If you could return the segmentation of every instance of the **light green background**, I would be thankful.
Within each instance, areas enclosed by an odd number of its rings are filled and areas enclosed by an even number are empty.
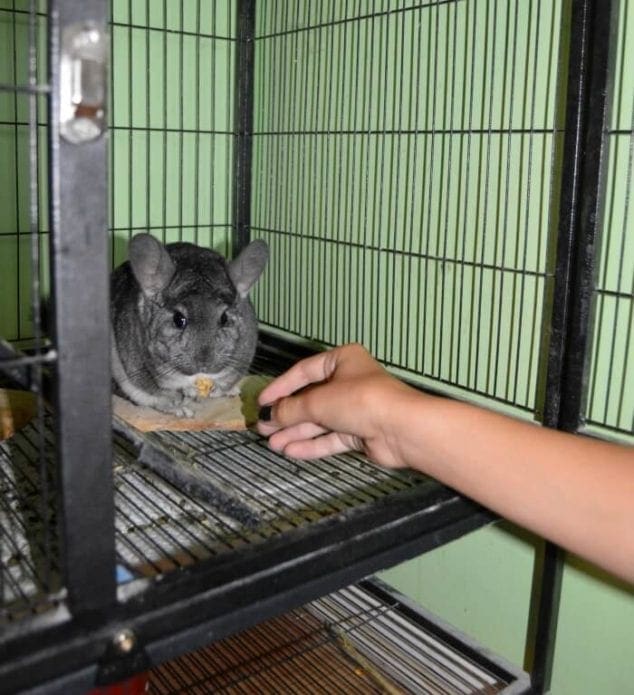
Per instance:
[[[438,389],[525,417],[539,417],[546,296],[556,231],[564,103],[562,85],[568,37],[569,0],[467,0],[451,3],[382,0],[260,0],[256,7],[252,233],[272,245],[271,265],[254,298],[264,325],[324,345],[358,339],[401,374]],[[115,0],[112,5],[112,86],[109,106],[112,261],[124,259],[130,234],[146,228],[163,240],[188,239],[230,252],[236,6],[230,1]],[[631,439],[634,410],[634,156],[634,0],[621,0],[605,211],[596,283],[596,308],[587,402],[588,430],[600,435]],[[535,539],[506,524],[477,532],[385,573],[386,579],[518,665],[523,665]],[[626,693],[634,679],[634,597],[631,591],[571,559],[565,569],[553,693]],[[18,341],[30,337],[28,98],[0,92],[0,335]],[[0,0],[0,83],[26,82],[27,1]],[[40,98],[37,176],[43,283],[46,288],[46,111]],[[45,17],[39,16],[39,80],[45,81]]]

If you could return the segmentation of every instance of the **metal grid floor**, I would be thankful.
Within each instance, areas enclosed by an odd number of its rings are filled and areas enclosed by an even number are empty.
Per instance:
[[[149,673],[150,691],[163,695],[178,693],[224,693],[269,692],[301,693],[310,692],[458,694],[501,692],[521,675],[506,672],[463,653],[440,634],[406,611],[398,600],[375,595],[361,586],[353,585],[226,639],[163,664]]]
[[[43,612],[58,602],[61,587],[60,550],[55,506],[52,500],[54,465],[52,441],[51,416],[47,413],[41,427],[39,422],[31,424],[8,440],[0,443],[0,624]]]
[[[191,433],[155,432],[143,436],[145,441],[166,451],[180,464],[202,476],[212,490],[219,490],[232,501],[230,511],[185,491],[137,462],[135,450],[121,436],[115,436],[114,463],[117,568],[119,584],[142,577],[151,578],[283,534],[376,502],[382,498],[424,484],[428,479],[409,471],[390,471],[378,468],[360,455],[350,454],[309,462],[291,460],[271,451],[264,440],[252,431],[206,431]],[[47,466],[41,466],[38,425],[36,421],[0,445],[0,623],[8,624],[58,605],[63,596],[54,494],[53,428],[51,413],[45,414],[43,431]]]
[[[203,474],[214,488],[232,492],[233,501],[253,522],[246,524],[206,502],[184,494],[177,488],[131,460],[125,445],[118,441],[115,450],[117,529],[117,551],[119,560],[132,575],[152,576],[229,551],[245,544],[251,544],[363,505],[371,504],[382,497],[419,484],[426,479],[413,473],[381,470],[359,455],[351,454],[310,462],[294,461],[272,452],[258,435],[250,431],[238,432],[205,431],[193,433],[159,432],[147,436],[148,441],[157,442],[175,458]]]

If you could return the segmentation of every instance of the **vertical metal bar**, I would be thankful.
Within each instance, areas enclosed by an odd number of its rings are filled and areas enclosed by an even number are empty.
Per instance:
[[[127,85],[128,90],[127,97],[128,108],[127,113],[127,168],[122,170],[128,172],[127,193],[127,225],[126,236],[129,241],[133,235],[135,204],[133,193],[135,189],[135,142],[139,143],[135,131],[134,107],[135,99],[135,83],[139,78],[139,74],[134,69],[134,58],[139,54],[134,49],[134,36],[132,27],[133,21],[133,7],[132,0],[128,0],[127,7]]]
[[[552,543],[545,542],[541,554],[536,556],[536,567],[533,577],[533,590],[529,615],[534,616],[530,620],[527,650],[529,657],[528,669],[531,675],[532,692],[541,694],[549,691],[552,677],[554,652],[556,639],[564,556],[563,551]]]
[[[29,113],[28,124],[29,146],[29,231],[31,246],[31,306],[34,344],[37,354],[43,350],[41,315],[41,251],[39,225],[38,129],[38,98],[34,91],[29,97]],[[31,369],[31,389],[37,393],[37,417],[35,421],[39,466],[40,495],[39,506],[40,519],[49,520],[50,499],[49,476],[45,451],[43,384],[42,364],[36,362]],[[31,88],[36,88],[38,81],[37,67],[38,51],[38,22],[36,0],[30,0],[29,5],[28,47],[29,53],[28,83]],[[52,527],[45,520],[43,532],[43,548],[46,561],[43,570],[44,586],[48,592],[52,586],[51,571],[53,563],[51,544]]]
[[[21,274],[22,262],[21,258],[22,212],[20,181],[17,170],[21,155],[20,150],[19,101],[19,95],[17,91],[12,95],[13,101],[13,136],[14,140],[13,153],[16,171],[15,180],[14,197],[16,228],[16,242],[15,247],[16,251],[15,268],[15,290],[17,298],[16,315],[16,331],[15,338],[19,341],[25,337],[22,331],[22,320],[20,308],[23,304]],[[18,36],[17,29],[18,17],[14,0],[11,5],[12,11],[12,34],[11,39],[13,55],[12,60],[12,73],[13,85],[19,85],[18,67],[19,62],[18,53]]]
[[[107,140],[105,136],[84,144],[71,144],[60,137],[60,38],[65,27],[76,22],[91,21],[106,31],[109,3],[105,0],[50,0],[49,67],[51,88],[49,141],[51,169],[51,193],[50,197],[52,280],[54,307],[54,337],[59,355],[56,377],[56,405],[63,533],[65,581],[70,609],[76,614],[108,609],[115,601],[114,515],[111,444],[109,311],[108,241],[107,224]]]
[[[595,259],[602,216],[604,181],[608,141],[606,133],[609,122],[611,64],[615,44],[614,29],[617,0],[572,0],[565,131],[559,220],[543,422],[545,426],[576,433],[583,419],[587,354],[590,344],[591,306]],[[547,542],[544,549],[543,565],[533,605],[537,607],[534,650],[531,679],[534,692],[542,693],[550,689],[563,565],[563,552]]]
[[[200,156],[201,126],[200,122],[201,108],[201,96],[202,92],[201,81],[201,34],[201,0],[197,0],[195,8],[195,15],[196,33],[195,42],[196,52],[194,68],[194,83],[196,87],[194,98],[195,109],[194,160],[194,189],[193,194],[194,198],[193,237],[194,243],[199,244],[199,200],[200,178]],[[147,54],[149,62],[149,37],[150,33],[149,28],[146,32],[146,40],[148,44]],[[148,91],[146,106],[148,112],[147,123],[149,127],[149,106],[150,100]],[[149,0],[147,0],[147,6],[148,28],[149,26]],[[148,183],[150,174],[148,153]],[[148,221],[149,219],[149,204],[148,206]]]
[[[617,0],[574,0],[572,10],[566,124],[560,209],[544,415],[544,425],[572,432],[577,431],[583,417],[582,410],[585,393],[584,383],[589,342],[590,316],[596,250],[603,209],[603,193],[608,140],[606,134],[609,116],[609,87],[611,56],[615,47],[612,17]]]
[[[249,243],[250,238],[252,137],[253,124],[254,57],[255,9],[255,0],[238,0],[237,7],[236,48],[235,67],[236,91],[234,113],[233,197],[233,252],[234,256]]]
[[[216,132],[216,111],[215,90],[211,87],[210,94],[209,112],[210,116],[209,127],[210,131],[209,136],[210,140],[209,149],[209,179],[211,202],[209,209],[209,234],[210,244],[212,248],[216,248],[215,230],[216,232],[215,221],[214,200],[215,182],[215,153],[217,141],[219,137]],[[217,73],[216,52],[216,46],[218,42],[215,39],[211,41],[211,57],[209,69],[209,73],[214,81]],[[215,37],[217,34],[217,3],[214,3],[211,15],[211,26],[209,33]],[[229,223],[228,217],[230,213],[227,205],[223,217],[223,221],[228,227]],[[225,244],[224,249],[226,252],[226,241],[225,234],[226,230],[222,228],[221,232]],[[231,11],[229,11],[229,23],[231,26]],[[227,124],[223,130],[228,130]],[[228,57],[227,64],[231,61]],[[230,34],[230,30],[226,33]]]
[[[168,131],[169,127],[168,106],[169,101],[168,90],[169,81],[168,78],[168,25],[167,0],[163,0],[162,13],[163,17],[162,36],[162,75],[163,79],[162,90],[163,99],[162,108],[162,172],[163,182],[162,221],[162,230],[161,234],[163,243],[167,242],[168,213],[167,204],[170,184],[167,165],[168,161]]]
[[[185,137],[184,110],[185,90],[184,77],[185,73],[184,64],[185,57],[184,48],[184,9],[182,1],[178,6],[179,13],[178,44],[179,48],[178,53],[179,58],[178,63],[179,72],[178,81],[179,90],[178,97],[179,104],[178,113],[178,206],[177,214],[178,226],[178,241],[183,241],[184,198],[185,194],[184,179],[184,141]],[[132,104],[132,98],[129,103]]]

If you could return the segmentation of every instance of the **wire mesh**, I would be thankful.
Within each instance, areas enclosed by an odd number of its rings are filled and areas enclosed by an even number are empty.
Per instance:
[[[116,544],[119,582],[124,583],[140,577],[154,577],[270,538],[374,503],[387,496],[432,483],[427,478],[410,472],[381,470],[358,455],[339,456],[314,462],[295,462],[270,451],[263,440],[253,432],[204,431],[193,433],[158,432],[147,436],[150,441],[158,442],[176,458],[202,473],[210,483],[232,491],[237,503],[248,510],[257,523],[247,525],[212,505],[185,494],[181,490],[137,463],[135,454],[124,440],[116,437],[114,454],[116,521]],[[60,580],[57,539],[49,537],[55,525],[55,509],[41,510],[37,431],[29,425],[0,446],[0,480],[1,484],[0,525],[5,539],[0,576],[2,585],[1,616],[6,622],[55,606]],[[46,429],[48,476],[53,476],[51,429]]]
[[[8,441],[0,443],[0,527],[2,543],[0,549],[0,625],[43,611],[55,605],[62,586],[60,562],[60,544],[57,526],[57,510],[52,493],[55,487],[54,445],[51,432],[51,419],[48,415],[43,429],[39,423],[29,426]],[[46,439],[44,447],[41,440],[42,434]]]
[[[0,2],[0,150],[0,159],[3,163],[0,173],[0,295],[3,299],[0,314],[0,336],[12,341],[23,341],[30,346],[34,338],[38,341],[40,329],[37,323],[40,315],[38,304],[41,294],[46,292],[48,285],[47,263],[48,241],[46,124],[47,120],[46,50],[45,46],[47,22],[45,11],[46,2],[22,0]]]
[[[288,0],[257,5],[253,231],[272,245],[272,261],[268,276],[257,292],[259,316],[266,325],[326,344],[360,340],[384,362],[444,388],[454,387],[530,413],[534,410],[540,351],[541,329],[556,152],[561,137],[562,115],[558,107],[558,61],[561,48],[561,2],[482,2],[304,2]]]
[[[111,4],[112,57],[110,99],[110,166],[112,257],[115,265],[127,259],[127,242],[134,233],[148,231],[164,241],[189,241],[213,248],[227,256],[231,248],[231,216],[230,212],[233,133],[233,99],[235,44],[235,3],[199,1],[176,3],[165,0],[113,0]]]
[[[623,0],[619,6],[618,34],[614,80],[612,119],[609,134],[609,155],[604,217],[595,290],[595,310],[592,357],[590,366],[586,416],[589,429],[599,434],[622,437],[632,443],[634,432],[634,305],[634,76],[631,67],[634,62],[634,1]]]
[[[47,104],[49,88],[46,82],[46,2],[0,2],[0,159],[3,163],[0,174],[0,336],[30,351],[29,355],[17,356],[3,339],[0,347],[0,622],[40,611],[61,589],[59,561],[59,540],[56,521],[54,448],[43,398],[43,365],[55,360],[41,322],[41,296],[48,292],[48,223]],[[11,435],[19,419],[34,419],[24,437],[1,440]],[[3,388],[17,386],[10,379],[20,377],[22,388],[30,388],[30,394]]]
[[[158,433],[154,436],[180,460],[184,460],[204,475],[210,483],[232,491],[237,503],[248,510],[257,523],[247,526],[212,505],[185,495],[177,488],[131,462],[124,446],[117,449],[116,486],[118,546],[119,560],[133,576],[152,576],[251,544],[375,502],[388,495],[426,484],[426,479],[409,473],[381,471],[360,456],[341,456],[310,463],[295,462],[273,453],[258,436],[250,432],[207,432],[186,434]]]
[[[176,692],[200,693],[209,692],[258,692],[435,693],[456,693],[499,692],[509,683],[470,660],[412,619],[401,612],[398,602],[379,599],[361,588],[351,586],[230,638],[162,665],[151,672],[149,678],[151,689],[164,695]]]

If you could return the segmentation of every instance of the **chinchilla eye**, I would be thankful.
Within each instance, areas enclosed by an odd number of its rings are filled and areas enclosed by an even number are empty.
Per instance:
[[[182,330],[187,326],[188,321],[185,315],[178,311],[174,311],[173,316],[173,322],[176,327]]]
[[[227,325],[229,319],[226,311],[224,311],[221,315],[219,322],[220,326],[223,327]]]

